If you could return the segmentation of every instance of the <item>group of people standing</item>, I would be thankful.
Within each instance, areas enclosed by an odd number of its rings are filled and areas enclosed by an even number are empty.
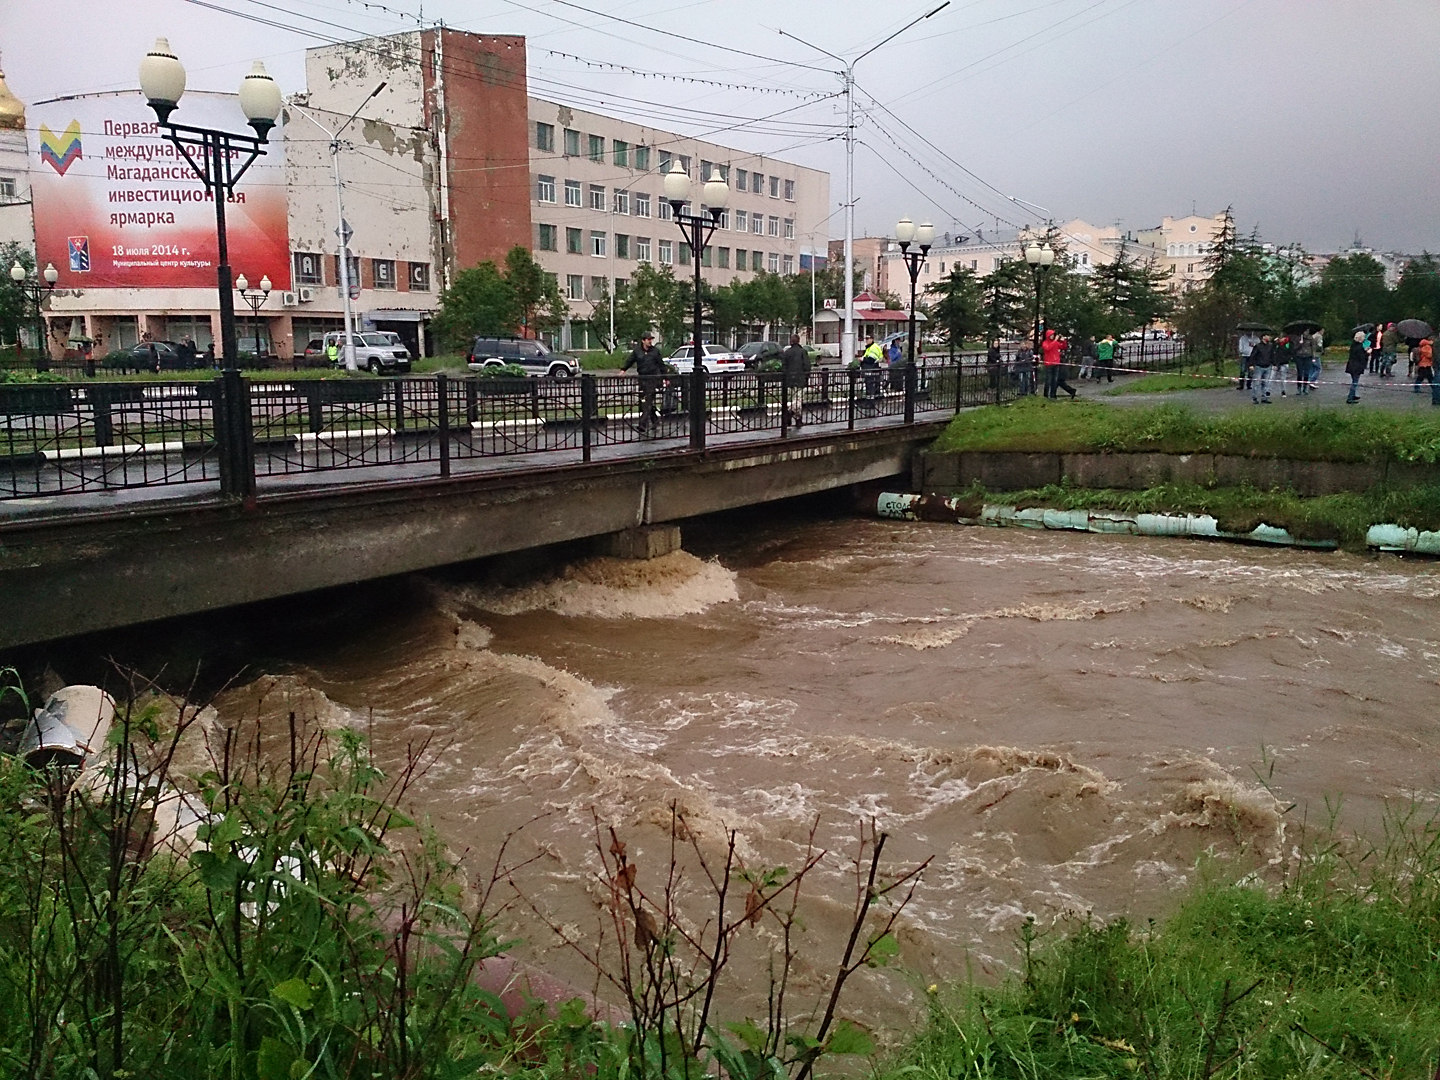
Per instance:
[[[1237,388],[1240,392],[1249,389],[1255,404],[1271,403],[1272,389],[1278,389],[1279,396],[1286,397],[1291,367],[1293,366],[1296,393],[1303,396],[1318,388],[1323,350],[1323,331],[1285,333],[1277,338],[1265,331],[1256,338],[1252,337],[1241,339],[1241,375]]]
[[[1052,329],[1047,329],[1040,343],[1040,371],[1043,375],[1043,390],[1045,398],[1056,399],[1059,391],[1064,390],[1073,400],[1078,392],[1066,379],[1066,365],[1078,367],[1077,381],[1089,378],[1114,382],[1114,365],[1121,357],[1120,345],[1110,333],[1098,341],[1068,340]],[[1038,391],[1035,351],[1027,344],[1019,349],[1010,365],[1010,377],[1021,397]],[[1003,369],[999,344],[991,343],[986,363],[995,379]]]
[[[1354,333],[1345,370],[1352,379],[1347,404],[1358,401],[1359,376],[1368,372],[1382,378],[1392,378],[1401,339],[1394,322],[1382,327],[1378,325],[1369,331],[1359,327]],[[1431,335],[1406,341],[1409,354],[1408,372],[1413,393],[1419,393],[1421,382],[1429,382],[1432,404],[1440,407],[1440,388],[1435,379],[1434,343]]]

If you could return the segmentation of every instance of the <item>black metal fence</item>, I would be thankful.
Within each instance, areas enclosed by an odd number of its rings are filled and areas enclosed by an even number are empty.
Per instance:
[[[648,379],[586,375],[576,379],[421,376],[283,382],[248,380],[233,371],[207,381],[49,383],[0,386],[0,500],[182,484],[206,485],[226,496],[246,497],[284,477],[375,469],[366,480],[476,473],[523,463],[564,464],[661,451],[698,451],[716,445],[846,430],[933,421],[962,408],[1011,399],[1014,387],[976,358],[935,362],[877,372],[824,367],[811,373],[803,386],[791,386],[781,372],[705,374]]]

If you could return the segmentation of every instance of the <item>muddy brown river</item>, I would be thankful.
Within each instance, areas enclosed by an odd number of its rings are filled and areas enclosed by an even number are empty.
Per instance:
[[[414,578],[379,626],[339,609],[310,642],[273,661],[271,673],[222,697],[222,714],[282,717],[291,707],[329,723],[370,727],[381,759],[395,767],[408,747],[429,739],[433,760],[411,797],[481,881],[506,837],[522,891],[544,920],[515,905],[502,918],[534,961],[582,985],[594,981],[545,924],[584,937],[598,924],[596,820],[624,834],[644,876],[664,869],[672,804],[712,857],[731,828],[747,866],[796,865],[811,834],[837,856],[816,871],[805,953],[821,969],[836,960],[854,891],[843,862],[863,821],[887,831],[890,867],[933,860],[900,926],[904,970],[867,976],[856,985],[852,1010],[882,1024],[938,977],[991,976],[1016,964],[1016,931],[1031,914],[1043,930],[1072,918],[1163,917],[1208,852],[1237,867],[1283,867],[1302,820],[1320,820],[1337,801],[1347,825],[1372,828],[1386,800],[1434,799],[1440,738],[1434,706],[1440,673],[1440,565],[1173,540],[978,529],[951,525],[744,515],[686,532],[686,550],[650,563],[583,560],[503,582]]]

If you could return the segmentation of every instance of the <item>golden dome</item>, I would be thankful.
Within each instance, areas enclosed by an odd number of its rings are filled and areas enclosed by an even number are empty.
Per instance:
[[[0,71],[0,129],[25,130],[25,113],[23,104],[9,89],[4,80],[3,71]]]

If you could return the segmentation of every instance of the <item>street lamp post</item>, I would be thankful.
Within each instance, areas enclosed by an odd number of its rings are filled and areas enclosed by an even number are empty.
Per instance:
[[[1038,363],[1040,347],[1040,336],[1043,284],[1047,273],[1054,263],[1055,252],[1048,242],[1042,244],[1032,240],[1025,250],[1025,259],[1031,269],[1035,288],[1034,323],[1032,346]]]
[[[267,274],[263,276],[257,290],[250,290],[248,280],[242,272],[236,280],[235,287],[241,298],[252,310],[252,325],[254,336],[256,362],[258,367],[261,354],[261,348],[258,315],[259,310],[267,300],[272,288],[272,283]]]
[[[279,115],[283,97],[259,60],[242,81],[239,93],[240,105],[253,132],[253,136],[171,123],[169,117],[178,106],[186,85],[185,69],[162,36],[142,60],[139,73],[141,89],[156,115],[165,138],[182,154],[215,203],[217,237],[217,281],[221,328],[222,363],[227,370],[237,370],[235,311],[227,245],[225,203],[234,193],[235,186],[254,161],[266,152],[265,145]]]
[[[908,327],[908,364],[912,369],[915,365],[916,323],[915,310],[918,275],[933,242],[934,228],[932,224],[924,223],[917,227],[907,216],[896,224],[896,236],[910,280],[910,297]],[[913,252],[909,250],[911,243],[917,244],[918,250]]]
[[[692,255],[694,274],[691,417],[691,446],[696,449],[704,449],[704,404],[705,370],[703,365],[701,283],[701,261],[706,245],[718,226],[721,214],[727,205],[730,192],[726,181],[714,173],[705,180],[703,191],[705,214],[691,214],[681,211],[690,191],[690,179],[677,154],[664,178],[664,193]]]
[[[10,267],[9,275],[12,283],[34,307],[36,317],[37,341],[36,371],[49,371],[48,336],[45,331],[42,304],[53,291],[59,275],[53,264],[48,264],[42,274],[32,281],[25,268],[18,260]]]

